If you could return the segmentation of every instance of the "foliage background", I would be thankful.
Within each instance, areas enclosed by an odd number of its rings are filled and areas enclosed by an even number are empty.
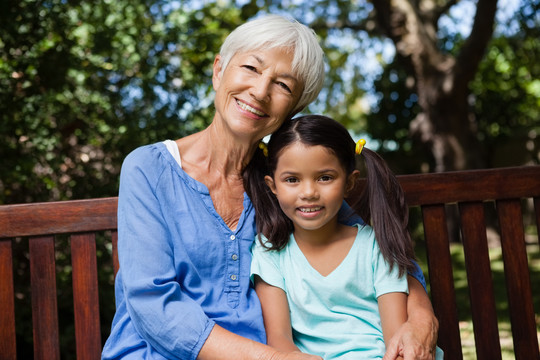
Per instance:
[[[307,111],[326,113],[347,125],[353,132],[366,134],[391,163],[396,173],[414,173],[434,170],[433,158],[429,149],[411,136],[410,123],[420,111],[416,90],[409,85],[411,70],[395,52],[392,43],[379,32],[369,15],[373,9],[369,2],[332,0],[275,2],[271,1],[136,1],[63,1],[5,0],[0,7],[0,153],[1,159],[0,204],[96,197],[115,195],[121,161],[128,152],[138,146],[167,138],[177,138],[206,127],[212,116],[211,64],[225,36],[245,20],[268,11],[292,15],[316,28],[327,56],[328,69],[325,89],[318,100]],[[538,163],[540,147],[539,132],[540,81],[538,0],[501,0],[495,35],[471,85],[469,100],[484,163],[489,167]],[[450,54],[459,50],[471,27],[462,18],[475,7],[461,5],[462,11],[441,18],[438,36],[440,47]],[[363,28],[346,25],[353,20]]]
[[[392,42],[383,36],[372,16],[373,3],[360,1],[316,0],[264,1],[260,0],[224,1],[104,0],[100,2],[52,0],[4,0],[0,8],[0,204],[116,196],[121,163],[126,154],[138,146],[169,138],[175,139],[204,128],[212,118],[211,64],[225,36],[245,20],[266,12],[288,14],[315,28],[327,55],[327,79],[321,97],[305,111],[325,113],[344,123],[357,136],[368,137],[371,146],[380,151],[397,174],[434,171],[434,159],[428,148],[411,135],[410,123],[421,110],[415,89],[409,85],[411,70],[395,52]],[[537,164],[540,160],[540,0],[500,0],[494,36],[469,88],[469,108],[475,119],[476,136],[485,165],[491,167]],[[448,1],[448,12],[440,21],[437,35],[438,47],[448,54],[456,54],[468,36],[475,1]],[[67,238],[58,238],[57,255],[60,324],[63,350],[62,357],[68,359],[73,357],[70,268]],[[18,348],[21,358],[31,357],[31,325],[29,309],[29,289],[20,285],[27,276],[27,243],[19,238],[16,245],[17,324]],[[114,308],[109,244],[105,237],[98,240],[102,304],[103,340],[107,337]]]

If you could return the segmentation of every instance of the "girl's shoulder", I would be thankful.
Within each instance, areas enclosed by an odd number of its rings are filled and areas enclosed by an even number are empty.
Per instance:
[[[255,257],[255,254],[264,256],[265,257],[279,257],[290,248],[291,238],[282,250],[270,250],[272,244],[269,239],[268,239],[262,234],[257,234],[253,243],[251,246],[252,253]]]
[[[373,228],[369,225],[362,222],[358,222],[350,225],[345,225],[355,229],[356,229],[357,233],[357,237],[370,237],[370,238],[374,237],[374,232]]]
[[[351,226],[356,228],[357,232],[355,240],[356,243],[359,243],[359,248],[364,249],[361,251],[368,251],[366,250],[374,251],[372,250],[378,251],[378,244],[376,240],[375,235],[373,228],[369,225],[362,223],[358,223]]]

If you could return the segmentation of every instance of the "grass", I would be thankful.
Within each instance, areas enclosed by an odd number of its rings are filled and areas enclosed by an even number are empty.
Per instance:
[[[458,316],[460,320],[460,328],[464,360],[471,360],[476,359],[474,336],[471,314],[463,248],[461,244],[453,243],[450,248],[453,265],[456,299],[458,307]],[[510,320],[508,310],[508,303],[503,268],[502,251],[500,245],[496,242],[490,244],[489,250],[498,321],[499,321],[499,333],[503,359],[514,359]],[[540,291],[537,286],[540,282],[540,250],[538,244],[538,239],[536,235],[528,238],[527,249],[531,279],[531,284],[535,284],[532,289],[533,293],[533,304],[536,316],[537,332],[540,341]],[[421,242],[417,242],[417,254],[421,265],[427,275],[427,262],[425,256],[425,249]]]

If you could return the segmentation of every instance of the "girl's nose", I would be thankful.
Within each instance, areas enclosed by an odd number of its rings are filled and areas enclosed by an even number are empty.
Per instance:
[[[300,195],[302,199],[313,199],[318,197],[318,193],[317,188],[314,183],[308,181],[304,181],[302,186],[301,193]]]

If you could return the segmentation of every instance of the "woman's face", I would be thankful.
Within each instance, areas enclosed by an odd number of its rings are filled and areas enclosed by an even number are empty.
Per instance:
[[[258,50],[235,54],[225,69],[221,72],[220,55],[216,57],[214,64],[213,86],[216,93],[215,99],[216,115],[213,121],[219,121],[221,125],[232,132],[236,137],[243,138],[249,141],[256,141],[273,132],[282,124],[285,119],[293,115],[293,110],[297,104],[303,90],[303,84],[292,71],[292,64],[293,54],[284,48],[275,48],[267,50]]]

